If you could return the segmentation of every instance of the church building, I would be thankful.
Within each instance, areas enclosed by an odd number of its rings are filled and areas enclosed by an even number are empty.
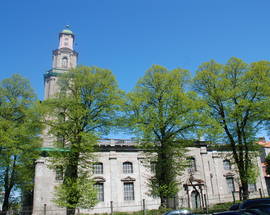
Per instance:
[[[110,210],[128,212],[142,210],[144,206],[147,209],[158,209],[160,205],[160,199],[149,195],[149,189],[147,185],[148,180],[153,174],[153,169],[151,165],[145,165],[145,157],[143,151],[135,146],[139,144],[131,140],[121,139],[100,139],[99,144],[100,151],[96,153],[98,162],[93,165],[93,178],[96,182],[95,186],[97,190],[97,197],[99,201],[95,207],[90,209],[79,209],[81,213],[85,214],[104,213],[110,213]],[[179,208],[203,208],[218,203],[236,200],[239,199],[239,179],[231,158],[231,152],[224,150],[217,150],[207,145],[206,141],[199,141],[194,143],[194,147],[188,148],[187,156],[191,165],[185,171],[183,175],[178,179],[180,183],[180,190],[178,194],[172,201],[172,205]],[[63,178],[59,171],[52,169],[48,167],[48,159],[45,155],[47,151],[53,150],[53,137],[47,134],[45,129],[43,136],[42,156],[36,161],[33,214],[35,215],[42,214],[46,209],[47,214],[65,214],[65,208],[61,208],[53,203],[55,187],[61,183]],[[78,54],[73,48],[75,37],[74,33],[68,28],[59,33],[59,48],[53,51],[53,57],[52,68],[44,74],[44,99],[52,98],[58,90],[57,83],[58,75],[76,67],[77,63]],[[261,166],[261,159],[257,156],[256,161],[259,173],[256,183],[249,185],[250,197],[268,196],[268,194],[263,172]]]

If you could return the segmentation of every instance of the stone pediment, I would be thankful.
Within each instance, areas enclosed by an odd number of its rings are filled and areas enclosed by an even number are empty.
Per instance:
[[[191,176],[189,180],[191,183],[195,183],[193,182],[200,184],[204,184],[204,180],[196,178],[192,176],[192,178]]]
[[[234,177],[236,175],[234,173],[230,172],[227,173],[223,175],[223,176],[227,178]]]
[[[106,181],[104,177],[98,176],[100,177],[95,177],[92,179],[96,182],[105,182]]]
[[[126,177],[122,179],[121,180],[121,181],[126,182],[132,182],[136,180],[136,179],[129,176],[127,177]]]
[[[186,182],[185,185],[189,186],[193,186],[204,185],[205,184],[204,180],[196,178],[192,175],[192,176],[189,177]]]

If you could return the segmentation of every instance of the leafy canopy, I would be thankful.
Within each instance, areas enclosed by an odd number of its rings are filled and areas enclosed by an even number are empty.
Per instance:
[[[248,198],[248,184],[254,174],[249,174],[250,170],[254,169],[252,161],[256,154],[255,152],[257,148],[255,141],[256,135],[262,127],[263,123],[268,117],[269,113],[270,77],[270,62],[266,61],[261,61],[250,64],[248,64],[237,58],[232,58],[224,65],[220,64],[212,60],[201,65],[198,70],[194,82],[194,88],[201,96],[208,106],[208,111],[204,112],[213,120],[213,130],[219,131],[220,139],[226,143],[229,143],[232,151],[234,160],[240,175],[240,179],[244,194],[244,198]]]
[[[87,194],[89,199],[88,206],[92,207],[95,200],[93,197],[94,187],[91,188],[93,192],[88,192],[92,184],[89,172],[89,167],[95,158],[93,154],[97,149],[97,140],[103,135],[108,134],[113,126],[117,124],[116,120],[121,100],[122,93],[118,88],[115,78],[109,70],[93,67],[80,66],[65,73],[59,77],[58,84],[59,92],[53,97],[44,102],[44,108],[46,115],[45,120],[48,127],[48,132],[52,137],[51,144],[59,148],[64,148],[68,150],[66,153],[52,153],[52,166],[56,167],[62,166],[64,173],[64,179],[63,184],[57,190],[58,192],[56,202],[61,206],[66,206],[70,208],[82,207],[86,207],[87,203],[86,198]]]
[[[33,189],[32,179],[34,172],[34,161],[38,155],[37,149],[40,145],[40,140],[39,136],[41,129],[39,112],[36,112],[35,106],[36,98],[34,93],[28,81],[19,75],[13,75],[13,76],[0,82],[0,187],[5,193],[3,206],[3,210],[7,210],[9,206],[13,191],[19,188],[25,190],[29,190]]]
[[[146,72],[144,77],[139,80],[135,88],[127,96],[126,114],[128,125],[141,141],[143,149],[147,149],[151,152],[147,156],[151,161],[156,163],[156,170],[154,175],[149,182],[150,188],[152,195],[157,195],[161,197],[161,203],[164,207],[166,203],[166,199],[175,196],[178,190],[178,184],[175,177],[180,174],[186,165],[184,157],[185,152],[184,147],[188,141],[184,141],[185,138],[193,136],[195,130],[201,125],[202,119],[199,111],[204,106],[203,102],[199,100],[194,92],[187,92],[186,88],[189,74],[187,70],[177,69],[170,71],[163,67],[158,65],[154,65]]]

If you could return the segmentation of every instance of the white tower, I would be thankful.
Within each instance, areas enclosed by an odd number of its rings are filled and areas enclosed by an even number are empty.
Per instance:
[[[74,39],[75,39],[73,32],[69,29],[67,28],[62,31],[59,35],[59,44],[58,49],[54,50],[53,52],[53,56],[52,69],[51,69],[44,75],[44,79],[45,91],[44,99],[46,99],[54,95],[57,91],[57,76],[61,73],[65,72],[68,70],[77,66],[77,60],[78,54],[77,52],[73,50]]]
[[[44,210],[50,210],[54,211],[54,214],[65,214],[65,210],[56,206],[53,202],[55,188],[58,184],[63,182],[56,178],[56,172],[48,167],[49,162],[46,156],[46,152],[54,150],[53,141],[54,138],[48,134],[48,130],[45,129],[42,136],[43,141],[42,152],[42,156],[36,161],[35,174],[34,196],[33,205],[33,215],[44,213]],[[45,100],[54,96],[58,92],[58,88],[57,81],[59,74],[66,72],[71,69],[76,67],[77,61],[78,53],[73,50],[74,38],[75,38],[73,33],[68,27],[59,34],[59,44],[58,49],[53,51],[53,58],[52,67],[49,71],[44,74],[44,98]]]

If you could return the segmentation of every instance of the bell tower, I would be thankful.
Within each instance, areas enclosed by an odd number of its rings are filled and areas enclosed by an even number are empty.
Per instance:
[[[51,97],[58,91],[57,82],[57,76],[59,76],[59,74],[63,73],[77,66],[77,62],[78,54],[73,48],[75,37],[73,33],[69,28],[69,26],[66,26],[66,27],[63,31],[59,33],[59,44],[58,49],[54,50],[53,53],[52,69],[51,69],[44,74],[44,84],[45,92],[44,99],[47,99]]]
[[[35,175],[34,195],[33,204],[33,215],[39,215],[40,211],[44,211],[44,207],[56,213],[54,214],[63,215],[66,213],[65,209],[57,207],[55,203],[51,200],[54,199],[55,186],[59,185],[60,181],[56,180],[56,171],[49,167],[50,163],[45,155],[49,151],[54,151],[54,137],[48,133],[48,128],[45,128],[42,135],[43,143],[40,149],[43,154],[40,158],[36,160]],[[66,26],[66,29],[59,33],[59,44],[58,49],[54,50],[53,53],[52,68],[44,74],[44,90],[45,92],[44,99],[52,98],[59,90],[57,80],[60,74],[66,72],[71,69],[76,67],[78,54],[73,48],[74,41],[75,37],[73,33],[69,28],[69,26]]]

